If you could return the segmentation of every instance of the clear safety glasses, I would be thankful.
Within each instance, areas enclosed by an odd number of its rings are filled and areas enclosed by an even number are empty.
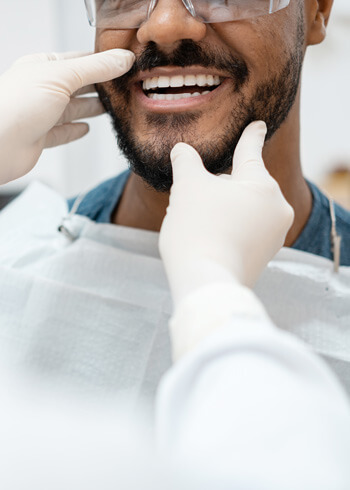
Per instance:
[[[217,23],[236,20],[247,19],[274,13],[288,6],[291,0],[181,0],[183,4],[191,15],[202,22],[207,23]],[[140,27],[150,16],[157,5],[158,0],[85,0],[89,21],[92,27],[116,29],[132,29]],[[181,1],[179,0],[165,0],[168,1]]]

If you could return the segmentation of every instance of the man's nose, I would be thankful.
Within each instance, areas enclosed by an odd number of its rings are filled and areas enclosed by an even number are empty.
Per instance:
[[[158,0],[156,5],[148,20],[144,22],[137,32],[137,39],[142,45],[152,41],[160,46],[173,48],[174,43],[183,39],[189,39],[198,42],[205,37],[207,27],[204,23],[192,16],[181,0]]]

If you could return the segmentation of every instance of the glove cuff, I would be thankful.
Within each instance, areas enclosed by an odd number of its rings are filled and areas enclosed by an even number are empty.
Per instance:
[[[233,281],[230,283],[216,283],[204,286],[191,293],[181,301],[169,323],[172,346],[173,361],[176,361],[192,350],[204,339],[230,321],[233,327],[235,323],[231,320],[234,315],[242,317],[243,316],[260,320],[270,320],[263,306],[252,291],[248,288]]]

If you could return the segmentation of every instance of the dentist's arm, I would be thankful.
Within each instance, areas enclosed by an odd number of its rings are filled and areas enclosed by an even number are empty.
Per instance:
[[[175,364],[163,380],[158,394],[157,415],[157,430],[159,446],[163,455],[167,450],[174,465],[188,468],[191,474],[203,475],[203,488],[296,489],[350,489],[350,468],[348,462],[350,451],[350,409],[345,393],[327,366],[300,341],[276,328],[269,318],[263,306],[250,289],[267,263],[282,246],[293,217],[293,213],[275,182],[265,169],[261,156],[265,131],[264,124],[254,123],[246,129],[236,150],[231,175],[218,177],[210,174],[205,170],[198,154],[188,145],[177,145],[172,154],[174,180],[168,211],[160,234],[160,250],[173,295],[175,309],[170,326]]]
[[[38,161],[43,149],[68,143],[84,136],[89,130],[87,123],[75,122],[83,118],[93,117],[103,113],[103,108],[97,97],[79,97],[79,95],[94,92],[94,83],[101,83],[121,76],[130,69],[134,61],[134,56],[132,52],[120,49],[116,49],[95,54],[78,52],[58,54],[39,54],[26,56],[20,59],[6,72],[0,76],[0,185],[16,179],[28,173]]]

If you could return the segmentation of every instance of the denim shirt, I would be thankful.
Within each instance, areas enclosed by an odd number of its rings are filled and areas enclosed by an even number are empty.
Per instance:
[[[313,197],[313,204],[311,214],[301,233],[292,246],[292,248],[325,257],[332,260],[333,258],[331,239],[331,221],[329,201],[327,197],[312,183],[307,181]],[[87,193],[79,205],[77,210],[77,214],[83,215],[99,223],[111,223],[113,213],[120,199],[127,181],[130,175],[130,170],[127,170],[117,176],[102,183]],[[338,234],[342,236],[341,245],[341,265],[350,266],[350,211],[346,210],[337,204],[335,204],[336,228]],[[71,209],[75,201],[75,198],[68,200],[69,209]]]

